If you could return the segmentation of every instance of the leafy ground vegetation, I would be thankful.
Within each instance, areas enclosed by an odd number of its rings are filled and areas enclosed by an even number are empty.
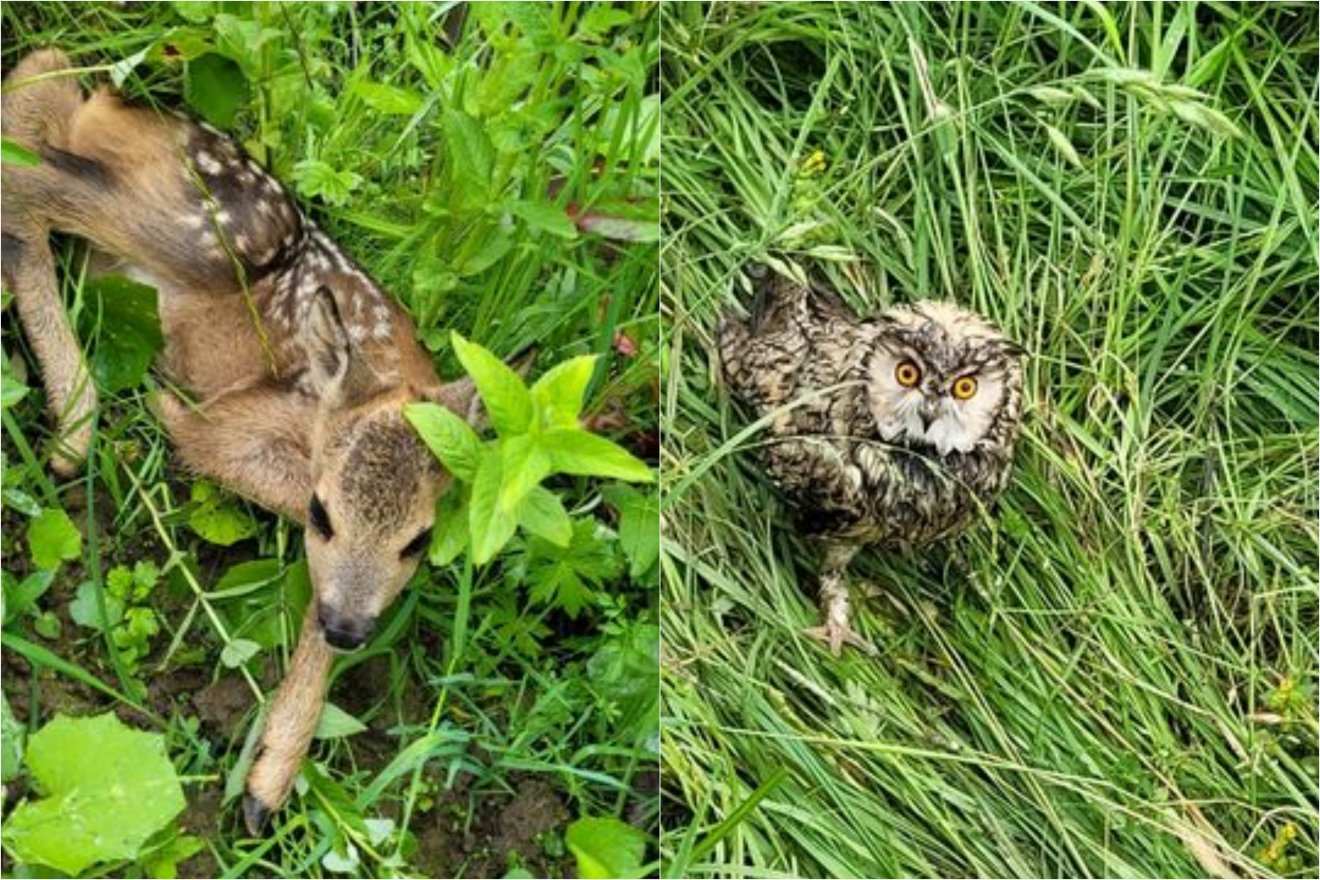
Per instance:
[[[665,5],[662,293],[667,368],[662,393],[663,858],[668,876],[1314,876],[1317,871],[1317,7],[1306,4],[763,4]],[[1015,479],[995,516],[952,545],[911,559],[868,553],[854,569],[877,588],[859,607],[860,629],[883,653],[834,658],[801,631],[815,622],[810,552],[754,463],[761,433],[728,403],[719,386],[714,329],[746,261],[827,277],[860,312],[921,296],[952,298],[985,312],[1030,349],[1026,427]]]
[[[657,828],[658,508],[650,482],[657,459],[657,352],[658,10],[645,4],[26,4],[3,7],[4,69],[33,49],[54,44],[69,53],[85,86],[113,82],[137,102],[198,115],[232,134],[294,190],[316,221],[406,305],[445,377],[471,370],[485,393],[503,395],[495,436],[476,437],[422,407],[410,415],[462,481],[424,566],[364,650],[337,660],[329,706],[295,794],[266,839],[247,837],[237,807],[260,707],[285,665],[310,591],[298,529],[179,469],[149,402],[161,379],[148,366],[160,343],[153,292],[116,279],[90,279],[82,250],[61,249],[62,284],[103,395],[87,474],[64,483],[49,476],[50,435],[35,365],[5,294],[3,417],[4,873],[15,876],[557,876],[642,876]],[[536,343],[529,391],[491,363]],[[505,501],[534,497],[536,514],[510,520]]]

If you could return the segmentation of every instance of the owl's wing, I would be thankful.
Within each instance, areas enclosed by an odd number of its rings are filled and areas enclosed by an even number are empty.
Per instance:
[[[800,522],[813,534],[842,533],[868,517],[869,508],[863,473],[848,456],[849,441],[825,436],[777,439],[767,447],[764,459],[773,481],[789,498],[798,512]]]

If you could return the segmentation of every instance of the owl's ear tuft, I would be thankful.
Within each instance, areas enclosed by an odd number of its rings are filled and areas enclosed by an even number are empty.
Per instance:
[[[1018,343],[1006,338],[997,341],[999,350],[1004,356],[1016,358],[1021,357],[1027,354],[1026,348]]]

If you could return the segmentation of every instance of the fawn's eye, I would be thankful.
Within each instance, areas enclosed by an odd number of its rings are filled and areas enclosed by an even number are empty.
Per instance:
[[[329,516],[318,496],[314,494],[309,506],[309,523],[324,540],[330,540],[334,533]]]
[[[432,528],[426,528],[410,541],[403,549],[400,554],[401,558],[411,557],[419,554],[429,546],[432,535]]]

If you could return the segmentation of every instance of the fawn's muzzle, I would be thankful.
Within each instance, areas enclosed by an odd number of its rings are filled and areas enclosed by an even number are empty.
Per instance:
[[[326,641],[330,646],[339,650],[350,651],[360,648],[368,639],[374,630],[376,621],[374,617],[354,617],[340,614],[321,604],[318,609],[318,616]]]

